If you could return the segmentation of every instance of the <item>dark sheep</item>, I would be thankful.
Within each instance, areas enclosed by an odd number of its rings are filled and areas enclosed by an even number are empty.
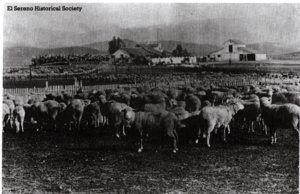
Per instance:
[[[145,104],[151,104],[149,103],[156,104],[163,103],[165,102],[165,98],[161,96],[157,95],[137,95],[133,94],[131,97],[130,103],[131,107],[137,110],[139,110]]]
[[[166,111],[166,110],[165,106],[166,108],[164,101],[163,103],[155,104],[147,104],[143,105],[141,109],[140,110],[140,111],[147,112],[162,112]]]
[[[129,124],[139,132],[140,140],[140,147],[137,152],[141,152],[143,149],[143,145],[144,137],[148,136],[150,134],[154,134],[155,132],[161,134],[166,134],[173,139],[173,144],[174,148],[173,151],[175,154],[178,150],[178,136],[176,130],[178,128],[179,124],[178,118],[173,114],[168,112],[161,113],[145,112],[133,112],[133,110],[129,110],[123,109],[125,119],[129,121]]]
[[[234,98],[234,96],[229,92],[213,91],[208,91],[210,90],[206,91],[209,101],[213,104],[211,105],[215,106],[222,105],[226,99],[230,98]]]
[[[289,103],[297,105],[300,107],[300,92],[277,92],[272,95],[272,104],[284,104]]]
[[[10,110],[7,104],[3,103],[2,110],[3,110],[2,114],[3,128],[6,128],[9,120],[10,114]]]
[[[62,125],[65,123],[69,124],[69,130],[71,130],[72,126],[71,127],[71,122],[73,122],[75,130],[79,131],[80,129],[81,122],[85,105],[84,101],[80,99],[73,99],[70,104],[68,104],[66,108],[64,108],[64,104],[60,105],[60,112],[58,118],[58,122]]]
[[[94,102],[84,107],[84,109],[82,119],[82,124],[83,128],[85,128],[89,126],[93,126],[95,128],[99,127],[101,122],[102,123],[103,123],[103,119],[101,114],[99,102]]]
[[[179,95],[179,91],[175,88],[169,88],[168,92],[167,90],[167,94],[170,98],[174,99],[177,99]]]
[[[188,112],[192,112],[200,110],[201,106],[201,102],[199,98],[196,96],[192,94],[191,94],[187,96],[185,102],[186,102],[186,106],[185,108]]]
[[[31,107],[29,110],[29,114],[31,118],[35,120],[37,123],[37,131],[42,130],[43,126],[43,123],[46,122],[50,121],[49,124],[52,125],[54,130],[56,130],[56,120],[57,116],[61,109],[61,107],[59,103],[53,100],[49,100],[45,102],[35,102]]]
[[[299,135],[299,131],[298,129],[299,123],[300,107],[296,105],[292,104],[285,104],[281,105],[271,104],[271,103],[268,98],[264,97],[261,100],[262,117],[266,126],[270,128],[271,138],[271,144],[275,144],[276,142],[276,130],[277,128],[288,129],[292,129],[297,132],[298,136]]]

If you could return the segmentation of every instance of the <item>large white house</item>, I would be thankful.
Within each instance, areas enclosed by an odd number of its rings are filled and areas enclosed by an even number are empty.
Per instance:
[[[241,41],[232,39],[230,39],[223,43],[223,48],[213,52],[208,55],[209,60],[222,61],[230,61],[228,60],[235,61],[256,61],[265,60],[267,59],[266,54],[260,52],[252,49],[246,48],[246,44]]]

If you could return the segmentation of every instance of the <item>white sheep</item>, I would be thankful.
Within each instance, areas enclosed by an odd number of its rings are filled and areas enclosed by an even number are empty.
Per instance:
[[[244,105],[240,102],[236,102],[236,103],[228,105],[224,105],[215,107],[204,107],[201,111],[199,115],[199,123],[201,127],[198,133],[198,137],[202,136],[201,135],[201,128],[203,128],[206,136],[207,136],[207,146],[210,147],[210,133],[215,129],[219,129],[222,125],[224,128],[224,141],[226,141],[226,137],[225,132],[226,134],[226,128],[228,128],[230,122],[235,114],[240,110],[244,109]]]

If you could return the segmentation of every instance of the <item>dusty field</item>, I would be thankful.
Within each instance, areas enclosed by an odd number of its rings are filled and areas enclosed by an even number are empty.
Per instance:
[[[2,193],[8,193],[101,193],[232,193],[299,193],[299,152],[298,139],[292,131],[278,130],[278,144],[274,146],[269,145],[269,136],[262,136],[256,133],[250,135],[244,131],[233,130],[229,136],[226,144],[220,142],[216,137],[212,137],[211,148],[207,148],[203,142],[199,145],[181,144],[177,154],[171,153],[172,147],[170,141],[150,140],[142,153],[137,153],[138,141],[129,131],[127,139],[122,141],[115,139],[108,130],[96,130],[81,132],[64,131],[56,132],[35,132],[27,127],[26,133],[16,134],[9,132],[3,133],[3,163],[2,176],[3,184]]]

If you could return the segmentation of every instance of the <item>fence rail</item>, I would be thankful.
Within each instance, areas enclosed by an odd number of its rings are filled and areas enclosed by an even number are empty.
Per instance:
[[[221,86],[242,86],[246,85],[259,84],[260,82],[255,80],[241,81],[231,81],[213,80],[191,81],[187,80],[185,81],[179,81],[170,83],[162,82],[157,82],[129,84],[118,84],[100,85],[86,86],[82,86],[83,91],[84,90],[93,90],[91,89],[100,90],[110,89],[125,88],[133,88],[149,86],[152,88],[156,87],[161,88],[177,87],[192,86],[196,86],[194,87],[213,84]],[[80,87],[81,86],[69,85],[58,85],[56,86],[52,86],[40,88],[32,87],[34,88],[4,88],[4,93],[17,94],[42,93],[47,92],[56,92],[63,91],[70,92],[74,94]]]
[[[164,88],[171,87],[196,86],[203,86],[213,84],[221,86],[241,86],[248,85],[271,84],[285,84],[292,85],[295,83],[300,83],[300,78],[264,78],[262,77],[258,79],[250,78],[247,79],[243,78],[235,78],[222,78],[218,79],[216,78],[204,79],[206,78],[198,79],[191,79],[187,78],[183,81],[174,81],[170,82],[158,81],[148,81],[145,83],[123,84],[122,83],[105,85],[100,85],[82,86],[82,82],[81,85],[82,89],[87,90],[95,89],[98,90],[112,89],[128,87],[126,88],[133,88],[146,86]],[[37,93],[50,92],[54,92],[63,91],[75,93],[81,87],[77,84],[71,85],[59,85],[49,86],[45,83],[44,87],[19,88],[4,88],[4,93],[19,94]]]

